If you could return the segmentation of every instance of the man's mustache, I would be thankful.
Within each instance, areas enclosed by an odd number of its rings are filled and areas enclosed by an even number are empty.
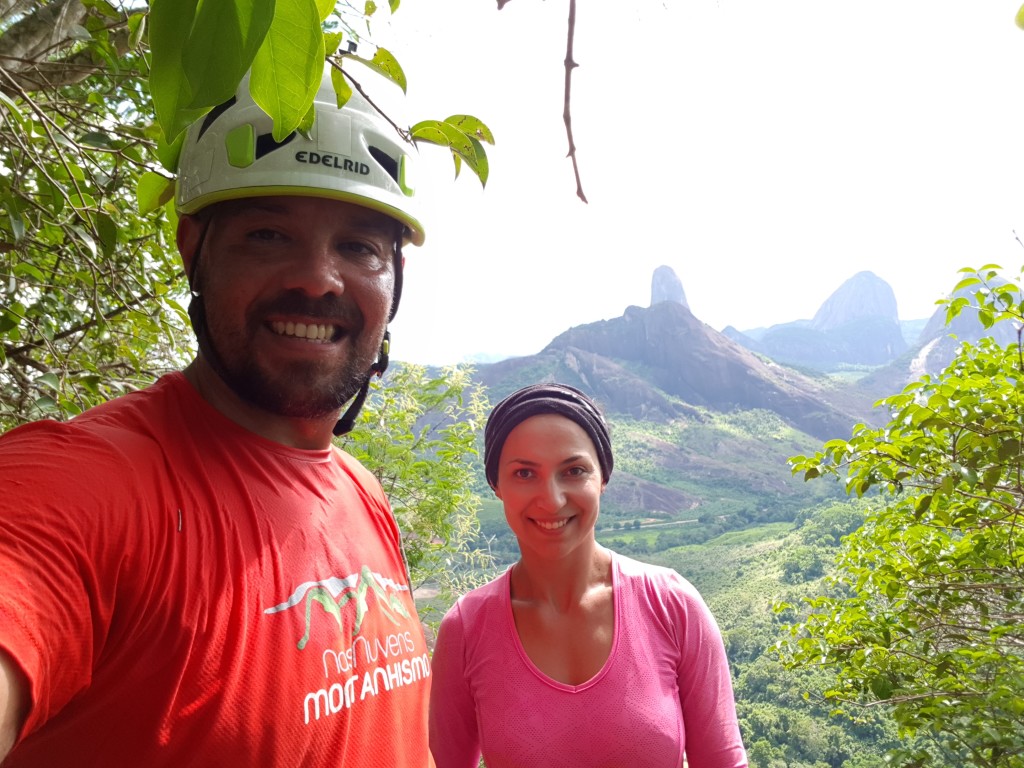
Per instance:
[[[356,305],[341,296],[331,294],[316,298],[311,297],[300,291],[292,290],[283,293],[258,305],[256,309],[258,315],[263,316],[271,314],[296,315],[336,322],[350,326],[362,323],[362,314]]]

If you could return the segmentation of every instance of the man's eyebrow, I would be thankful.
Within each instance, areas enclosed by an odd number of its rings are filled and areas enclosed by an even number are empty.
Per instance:
[[[238,216],[265,213],[284,214],[288,213],[287,207],[281,204],[278,204],[256,198],[251,199],[227,201],[223,204],[222,215],[229,216]]]
[[[401,232],[402,223],[385,214],[357,206],[353,204],[347,215],[349,221],[353,226],[369,231],[374,234],[391,237]],[[288,216],[291,212],[290,205],[283,203],[278,203],[259,198],[250,198],[244,200],[230,201],[227,205],[225,213],[230,216],[269,214],[274,214]]]

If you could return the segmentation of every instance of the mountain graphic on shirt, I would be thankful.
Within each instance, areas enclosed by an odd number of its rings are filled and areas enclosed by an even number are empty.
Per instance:
[[[304,649],[309,640],[313,617],[313,603],[319,604],[325,613],[336,620],[339,630],[343,628],[343,612],[349,603],[354,604],[355,618],[352,633],[353,638],[359,634],[363,621],[370,609],[369,594],[376,595],[374,603],[388,620],[397,626],[400,622],[399,617],[407,619],[411,616],[401,598],[401,594],[409,591],[408,585],[398,583],[371,570],[365,564],[358,574],[302,583],[294,590],[289,598],[280,604],[264,609],[264,614],[279,613],[303,605],[305,610],[305,633],[298,643],[298,650]]]

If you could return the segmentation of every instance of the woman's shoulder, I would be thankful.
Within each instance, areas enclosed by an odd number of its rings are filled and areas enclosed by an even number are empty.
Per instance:
[[[507,601],[508,587],[508,573],[505,572],[486,584],[477,587],[462,595],[446,613],[443,622],[450,622],[457,617],[464,623],[471,624],[479,620],[484,616],[496,611],[503,611]]]
[[[644,595],[658,603],[668,601],[683,604],[696,603],[703,606],[703,600],[695,586],[676,571],[667,567],[641,562],[613,552],[613,562],[621,583],[621,588]]]
[[[677,572],[671,568],[643,562],[633,559],[612,551],[612,561],[619,575],[629,581],[646,581],[669,584],[686,584],[692,588],[688,581]]]

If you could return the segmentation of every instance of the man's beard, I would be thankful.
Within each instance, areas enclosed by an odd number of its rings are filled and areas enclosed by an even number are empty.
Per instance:
[[[201,353],[224,382],[243,400],[265,411],[289,418],[314,419],[335,415],[358,391],[371,375],[371,367],[377,358],[380,342],[369,344],[359,311],[331,296],[315,300],[290,291],[259,307],[247,324],[245,338],[228,338],[214,343],[203,295],[193,295],[189,310]],[[291,362],[286,370],[266,371],[250,354],[224,355],[225,348],[245,349],[263,318],[271,311],[299,314],[332,323],[344,318],[350,330],[351,353],[340,368],[332,372],[328,364],[313,362]]]

